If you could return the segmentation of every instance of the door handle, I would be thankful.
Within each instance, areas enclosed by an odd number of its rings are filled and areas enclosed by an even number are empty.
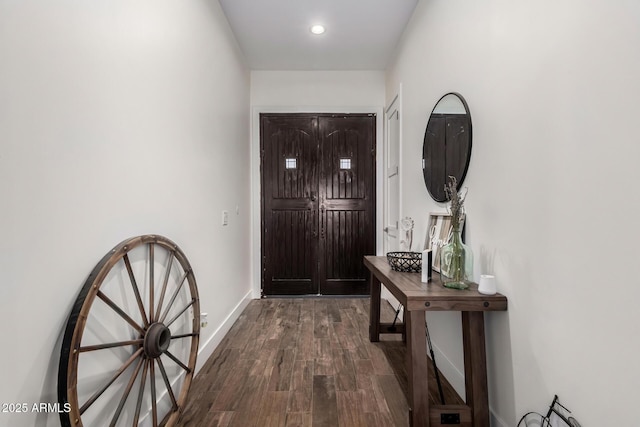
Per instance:
[[[318,199],[317,198],[316,194],[312,192],[310,196],[310,200],[313,202],[314,202]]]
[[[384,227],[383,230],[386,234],[387,233],[389,232],[389,227]]]

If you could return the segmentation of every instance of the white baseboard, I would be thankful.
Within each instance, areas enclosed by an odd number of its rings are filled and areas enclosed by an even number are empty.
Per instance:
[[[435,357],[438,368],[460,396],[465,400],[465,382],[464,373],[447,357],[445,353],[440,350],[437,345],[432,343]]]
[[[490,426],[493,427],[509,427],[509,425],[505,422],[490,409]]]
[[[211,356],[229,330],[252,299],[252,291],[249,291],[229,314],[206,342],[200,344],[195,371],[196,375],[202,367]]]

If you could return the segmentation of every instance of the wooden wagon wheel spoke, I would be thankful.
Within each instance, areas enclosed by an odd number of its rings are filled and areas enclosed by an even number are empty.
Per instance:
[[[149,283],[148,287],[149,291],[149,321],[153,323],[154,315],[154,308],[155,274],[155,255],[154,244],[150,242],[149,247]]]
[[[172,406],[173,410],[177,410],[178,408],[178,404],[174,395],[173,390],[169,381],[168,376],[165,369],[161,359],[159,358],[157,359],[158,367],[159,367],[168,393],[172,402]]]
[[[140,349],[135,353],[119,368],[111,379],[100,389],[95,393],[92,396],[80,409],[80,414],[82,414],[109,388],[122,374],[142,353],[142,349]]]
[[[155,361],[150,360],[150,389],[151,393],[152,411],[152,418],[153,426],[157,426],[158,424],[157,402],[156,397],[156,393],[155,370]]]
[[[161,236],[145,235],[129,239],[121,243],[103,257],[90,274],[79,294],[69,316],[63,339],[58,376],[58,393],[60,406],[72,408],[69,413],[60,413],[61,425],[65,427],[103,425],[105,416],[111,425],[130,425],[137,427],[142,420],[154,427],[174,426],[182,412],[195,370],[200,331],[199,298],[193,271],[186,257],[174,242]],[[122,292],[122,279],[126,271],[132,291]],[[164,354],[178,366],[167,371],[162,361]],[[107,381],[96,384],[95,377],[105,370]],[[157,375],[162,378],[166,391],[159,392]],[[128,313],[128,298],[135,300],[133,313]],[[165,298],[170,288],[171,296],[165,307]],[[108,368],[116,356],[117,363],[112,369]],[[170,406],[158,404],[165,399]],[[94,307],[95,300],[103,301]],[[111,311],[119,315],[111,317]]]
[[[192,300],[189,304],[187,304],[184,308],[180,310],[178,314],[176,315],[170,320],[166,322],[165,321],[165,326],[170,327],[181,315],[195,303],[196,302]]]
[[[171,359],[179,366],[188,373],[192,372],[191,371],[191,369],[185,365],[175,356],[170,352],[168,351],[164,353]]]
[[[188,333],[186,334],[172,335],[171,339],[177,339],[191,337],[195,335],[191,333]]]
[[[163,323],[167,316],[170,311],[170,309],[175,301],[181,290],[186,278],[189,276],[190,270],[186,270],[183,275],[178,286],[174,292],[172,297],[166,307],[164,311],[164,313],[160,319],[159,322]],[[161,308],[160,306],[159,311],[158,315],[160,315]]]
[[[137,427],[140,416],[144,394],[146,379],[147,373],[149,368],[149,364],[154,362],[151,360],[146,360],[144,366],[143,372],[140,383],[140,387],[137,400],[135,413],[134,416],[134,420],[133,425]]]
[[[123,258],[130,280],[140,312],[145,328],[149,325],[144,307],[137,283],[131,266],[129,258],[126,253]]]
[[[172,269],[174,256],[176,255],[172,252],[170,252],[169,255],[166,269],[161,292],[160,298],[157,306],[156,315],[154,318],[154,321],[158,321],[158,317],[159,317],[166,292],[169,279]]]
[[[144,360],[143,358],[139,358],[138,364],[137,364],[135,369],[126,387],[122,397],[116,410],[113,417],[110,427],[115,427],[118,420],[130,393],[132,388],[133,388],[134,384]]]
[[[135,339],[137,340],[132,340],[103,344],[80,347],[78,351],[81,352],[88,352],[93,351],[113,348],[132,345],[139,345],[143,343],[144,339]]]
[[[108,297],[99,290],[96,295],[102,300],[118,314],[133,327],[141,333],[144,333],[144,329],[134,320],[127,314]]]

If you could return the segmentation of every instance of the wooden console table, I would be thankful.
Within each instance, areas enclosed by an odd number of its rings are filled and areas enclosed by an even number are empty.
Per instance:
[[[489,417],[484,327],[484,311],[503,311],[507,309],[507,298],[502,294],[484,295],[477,292],[477,284],[472,284],[468,290],[461,291],[443,287],[436,272],[428,284],[421,282],[421,274],[396,272],[391,269],[386,258],[382,256],[364,256],[364,263],[371,273],[370,332],[370,342],[378,342],[380,333],[405,333],[407,346],[406,359],[409,390],[410,425],[415,426],[430,427],[453,424],[476,427],[489,427]],[[428,393],[428,374],[425,317],[425,311],[460,311],[462,315],[466,405],[430,405]],[[405,321],[403,325],[380,324],[380,302],[381,282],[403,306],[405,311]]]

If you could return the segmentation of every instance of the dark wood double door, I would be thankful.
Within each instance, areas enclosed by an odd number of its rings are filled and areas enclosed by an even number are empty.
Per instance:
[[[262,242],[262,296],[277,295],[363,295],[369,293],[368,273],[363,264],[363,255],[375,254],[375,115],[287,114],[261,114]]]

